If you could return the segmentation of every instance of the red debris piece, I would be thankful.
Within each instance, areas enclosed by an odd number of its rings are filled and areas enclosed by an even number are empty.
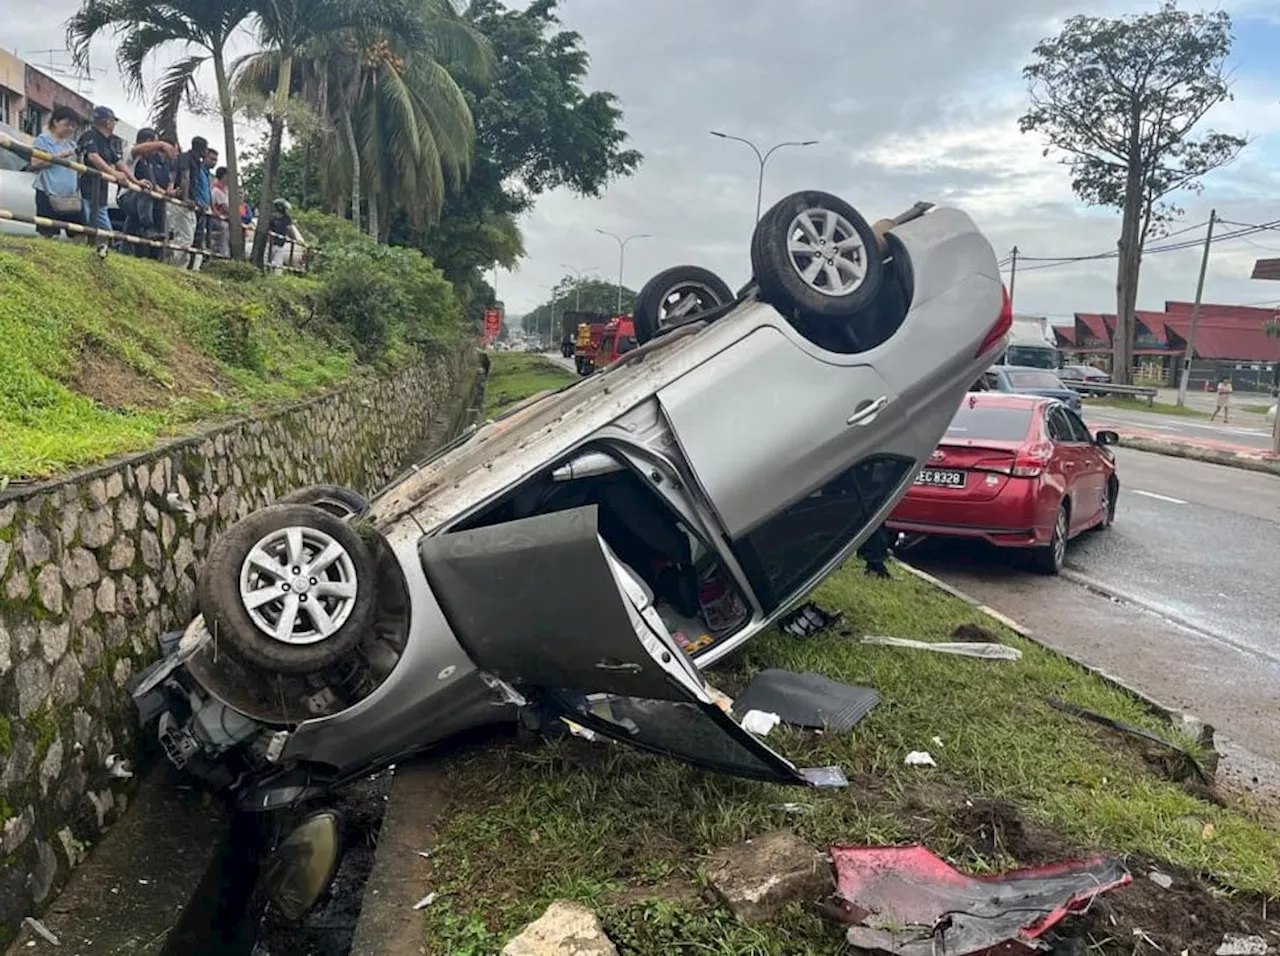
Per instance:
[[[1024,869],[989,877],[973,877],[960,872],[922,846],[900,847],[833,846],[830,851],[837,878],[836,901],[840,919],[850,924],[847,939],[852,945],[902,956],[967,956],[998,948],[1002,954],[1036,949],[1045,933],[1069,915],[1085,911],[1095,897],[1133,882],[1129,871],[1115,859],[1095,858]]]

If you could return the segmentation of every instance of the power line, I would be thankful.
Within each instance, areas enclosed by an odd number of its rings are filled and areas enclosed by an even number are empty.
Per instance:
[[[1031,261],[1038,264],[1023,267],[1023,271],[1034,271],[1093,261],[1102,261],[1118,258],[1118,250],[1086,256],[1049,258],[1020,257],[1020,261]],[[1213,243],[1236,240],[1268,230],[1280,230],[1280,220],[1264,225],[1242,224],[1230,223],[1242,227],[1233,232],[1227,232],[1213,238]],[[1203,240],[1195,239],[1162,245],[1151,246],[1143,250],[1143,255],[1186,250],[1200,247]]]

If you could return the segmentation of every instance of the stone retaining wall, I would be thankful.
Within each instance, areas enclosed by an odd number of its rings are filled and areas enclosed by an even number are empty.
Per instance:
[[[197,570],[213,539],[225,526],[298,486],[332,482],[370,494],[396,474],[431,435],[442,436],[464,398],[475,364],[469,350],[303,403],[268,417],[235,423],[96,470],[4,495],[0,509],[0,946],[11,936],[21,919],[43,905],[105,828],[124,811],[131,784],[119,761],[136,758],[135,716],[122,687],[130,675],[154,659],[159,634],[185,624],[192,611]]]

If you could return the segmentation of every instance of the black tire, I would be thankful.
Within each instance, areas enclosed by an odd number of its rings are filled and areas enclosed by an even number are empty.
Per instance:
[[[198,582],[198,601],[207,626],[218,642],[219,648],[247,664],[278,674],[306,674],[322,670],[350,654],[366,635],[374,620],[376,597],[376,562],[368,546],[349,524],[317,506],[301,504],[277,504],[257,511],[235,524],[214,542]],[[340,545],[349,559],[357,592],[344,622],[328,637],[309,644],[287,643],[268,634],[254,620],[241,597],[241,571],[251,551],[270,536],[291,527],[315,530]]]
[[[1065,564],[1065,553],[1069,530],[1070,513],[1068,504],[1065,502],[1060,506],[1050,542],[1046,545],[1036,548],[1033,554],[1033,564],[1039,572],[1048,575],[1059,575]]]
[[[804,191],[787,196],[768,211],[757,225],[751,244],[751,261],[755,278],[759,285],[761,299],[790,318],[807,317],[826,319],[849,319],[874,302],[879,291],[884,270],[882,256],[872,228],[852,206],[835,196],[819,191]],[[844,221],[831,241],[844,241],[856,237],[861,245],[862,279],[848,291],[839,293],[831,287],[826,269],[820,270],[812,285],[801,274],[790,248],[790,241],[802,214],[815,211],[833,214]],[[805,262],[819,261],[814,255]]]
[[[298,489],[279,498],[276,504],[299,504],[317,506],[341,519],[365,516],[370,505],[363,496],[349,489],[334,485],[317,485]]]
[[[1113,477],[1107,480],[1106,488],[1106,501],[1102,519],[1097,526],[1098,530],[1108,530],[1114,525],[1117,507],[1119,491],[1119,482]]]
[[[710,271],[699,267],[685,265],[668,269],[649,280],[637,296],[633,311],[636,339],[641,345],[649,342],[668,326],[667,310],[673,305],[672,301],[678,294],[683,297],[674,303],[688,310],[675,317],[675,321],[685,320],[732,303],[735,297],[725,282]]]

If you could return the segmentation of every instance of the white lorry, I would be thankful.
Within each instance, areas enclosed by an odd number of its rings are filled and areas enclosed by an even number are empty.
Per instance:
[[[1012,365],[1050,369],[1058,369],[1062,363],[1050,321],[1044,316],[1015,315],[1010,335],[1008,348],[997,364]]]

